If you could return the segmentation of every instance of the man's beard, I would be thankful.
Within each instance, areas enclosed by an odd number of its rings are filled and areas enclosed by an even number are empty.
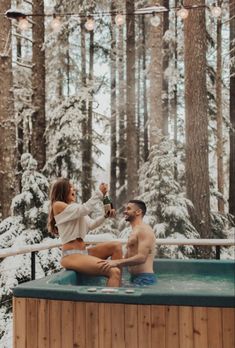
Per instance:
[[[126,215],[125,217],[125,221],[126,221],[130,222],[134,220],[134,216],[130,215]]]

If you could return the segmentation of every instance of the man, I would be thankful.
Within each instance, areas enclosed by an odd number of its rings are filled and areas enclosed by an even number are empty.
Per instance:
[[[156,277],[153,270],[153,263],[155,252],[155,246],[156,242],[154,233],[151,227],[143,222],[143,218],[146,212],[146,206],[144,202],[140,200],[130,200],[127,205],[124,212],[125,220],[130,222],[132,229],[132,231],[128,239],[127,247],[127,251],[124,259],[116,260],[107,260],[101,261],[103,269],[108,269],[114,267],[119,267],[128,266],[128,269],[131,275],[131,280],[134,284],[139,285],[150,285],[156,283]]]

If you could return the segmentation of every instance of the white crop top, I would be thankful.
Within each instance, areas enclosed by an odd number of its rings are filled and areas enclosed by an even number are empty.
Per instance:
[[[83,204],[73,203],[69,204],[63,211],[55,216],[56,225],[58,229],[58,231],[62,244],[64,244],[77,238],[84,238],[88,231],[93,229],[99,226],[104,222],[105,218],[103,215],[94,220],[89,217],[88,214],[95,210],[98,203],[103,197],[102,193],[100,191],[96,191],[92,196],[87,202]]]

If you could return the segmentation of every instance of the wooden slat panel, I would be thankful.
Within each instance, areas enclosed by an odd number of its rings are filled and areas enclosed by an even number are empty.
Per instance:
[[[124,317],[125,319],[124,312],[124,304],[112,304],[111,308],[112,326],[112,348],[125,348],[125,324]]]
[[[220,308],[209,308],[207,309],[208,317],[208,348],[222,348],[222,309]]]
[[[179,344],[180,348],[193,348],[193,311],[192,307],[191,307],[181,306],[183,307],[179,307]]]
[[[62,347],[73,347],[73,326],[74,319],[73,306],[73,302],[69,301],[62,301],[61,311],[62,319],[62,327],[63,333],[61,336],[62,343]]]
[[[75,306],[74,311],[74,331],[73,335],[74,339],[74,347],[85,348],[86,348],[86,312],[85,303],[79,302],[77,302],[73,305]]]
[[[178,348],[179,346],[179,308],[176,306],[166,306],[166,348],[173,348],[171,347]]]
[[[151,348],[151,306],[149,305],[138,305],[138,338],[139,348],[143,347],[147,348]]]
[[[49,304],[49,308],[50,328],[50,348],[65,348],[61,346],[61,337],[62,333],[61,320],[61,301],[51,301],[50,299]]]
[[[223,308],[222,311],[223,332],[223,348],[234,348],[235,346],[235,309],[233,308]]]
[[[99,332],[98,327],[99,311],[98,313],[99,307],[99,303],[87,303],[85,304],[86,312],[86,347],[84,348],[98,348],[99,346],[99,340],[98,336]]]
[[[204,348],[204,347],[208,347],[207,325],[207,308],[203,307],[193,307],[193,321],[194,339],[194,343],[195,347]]]
[[[124,318],[125,324],[125,346],[129,348],[134,347],[139,347],[138,342],[138,309],[137,305],[125,305],[124,311],[125,319]]]
[[[39,299],[38,302],[38,348],[50,348],[49,341],[49,337],[50,333],[49,328],[49,301],[44,299]]]
[[[100,303],[99,306],[99,347],[102,348],[108,348],[112,347],[112,337],[111,333],[112,331],[111,324],[112,326],[111,308],[112,304],[106,303],[108,304],[102,303]]]
[[[13,320],[13,324],[14,344],[14,348],[25,348],[26,346],[26,299],[24,298],[15,298],[14,296],[13,301],[13,311],[14,315]]]
[[[37,324],[38,320],[37,315],[37,299],[34,299],[28,298],[26,302],[26,347],[28,348],[37,347],[37,337],[38,329]]]
[[[152,338],[151,339],[153,348],[155,347],[164,348],[166,347],[166,317],[165,312],[166,308],[165,306],[157,305],[152,305],[151,308],[151,334]]]

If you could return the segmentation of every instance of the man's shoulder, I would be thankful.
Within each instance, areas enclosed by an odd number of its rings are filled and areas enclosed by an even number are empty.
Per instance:
[[[153,236],[154,238],[155,234],[154,236],[154,232],[150,225],[144,223],[142,224],[137,226],[136,228],[136,232],[138,232],[138,234],[143,235]]]

